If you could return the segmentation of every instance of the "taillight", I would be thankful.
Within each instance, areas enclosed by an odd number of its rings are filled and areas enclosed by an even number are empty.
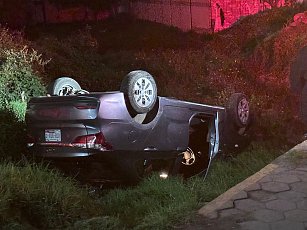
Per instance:
[[[74,141],[71,146],[83,148],[97,149],[102,151],[104,150],[108,150],[112,149],[112,146],[106,142],[104,137],[102,133],[100,131],[99,133],[82,136],[78,136]]]

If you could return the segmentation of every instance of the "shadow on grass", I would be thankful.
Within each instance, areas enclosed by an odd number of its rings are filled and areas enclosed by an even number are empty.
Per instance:
[[[0,160],[6,160],[19,161],[21,158],[21,153],[25,153],[27,151],[26,146],[26,136],[25,125],[24,121],[20,120],[16,116],[13,111],[7,110],[0,110]]]

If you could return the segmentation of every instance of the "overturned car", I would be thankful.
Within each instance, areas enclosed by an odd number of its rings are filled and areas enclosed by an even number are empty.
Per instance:
[[[88,92],[82,89],[75,80],[65,77],[59,78],[49,87],[47,96],[35,97],[29,101],[26,113],[26,118],[28,138],[28,145],[31,155],[35,159],[45,159],[67,174],[75,176],[81,181],[93,183],[101,183],[109,181],[120,181],[131,184],[137,183],[145,175],[153,171],[159,171],[162,176],[179,174],[186,178],[196,175],[205,175],[212,159],[218,152],[227,150],[237,147],[246,137],[246,131],[250,123],[250,114],[249,101],[244,94],[236,93],[231,96],[227,107],[214,106],[183,101],[172,98],[157,96],[157,87],[154,79],[147,71],[135,70],[126,75],[122,82],[120,91],[112,92]]]

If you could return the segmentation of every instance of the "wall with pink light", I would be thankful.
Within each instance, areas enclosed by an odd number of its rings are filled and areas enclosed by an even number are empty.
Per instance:
[[[259,12],[267,9],[271,9],[273,7],[280,7],[285,5],[285,0],[277,0],[271,3],[258,0],[211,0],[212,12],[212,26],[215,32],[222,30],[229,27],[242,17],[249,15],[255,14]],[[224,13],[224,22],[221,26],[221,19],[220,12],[221,8]]]
[[[130,12],[140,19],[143,19],[177,27],[184,31],[195,30],[193,31],[208,32],[216,32],[229,27],[237,21],[241,17],[248,15],[255,14],[266,9],[270,9],[272,7],[279,7],[285,5],[285,0],[271,0],[273,3],[265,2],[261,0],[140,0],[130,2]]]

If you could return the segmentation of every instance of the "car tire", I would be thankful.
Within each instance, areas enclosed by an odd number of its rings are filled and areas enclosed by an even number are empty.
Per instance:
[[[126,75],[121,84],[120,91],[123,92],[128,99],[129,103],[133,110],[137,113],[147,113],[152,110],[155,105],[157,98],[157,87],[154,79],[152,75],[145,71],[141,70],[137,70],[131,72]]]
[[[305,126],[307,127],[307,84],[305,84],[302,90],[301,95],[301,114],[302,120]]]
[[[227,115],[230,119],[233,124],[240,130],[240,128],[244,128],[248,126],[249,125],[251,116],[250,115],[250,110],[249,101],[246,95],[245,95],[241,93],[236,93],[231,95],[228,101],[228,103],[226,107]]]
[[[81,90],[81,88],[78,82],[71,78],[67,77],[62,77],[55,80],[55,81],[48,86],[47,93],[50,95],[62,96],[66,96],[74,94],[76,92]]]
[[[305,83],[307,79],[307,46],[305,46],[299,51],[297,56],[294,60],[290,66],[290,76],[289,74],[290,89],[295,93],[301,93],[303,89]]]

